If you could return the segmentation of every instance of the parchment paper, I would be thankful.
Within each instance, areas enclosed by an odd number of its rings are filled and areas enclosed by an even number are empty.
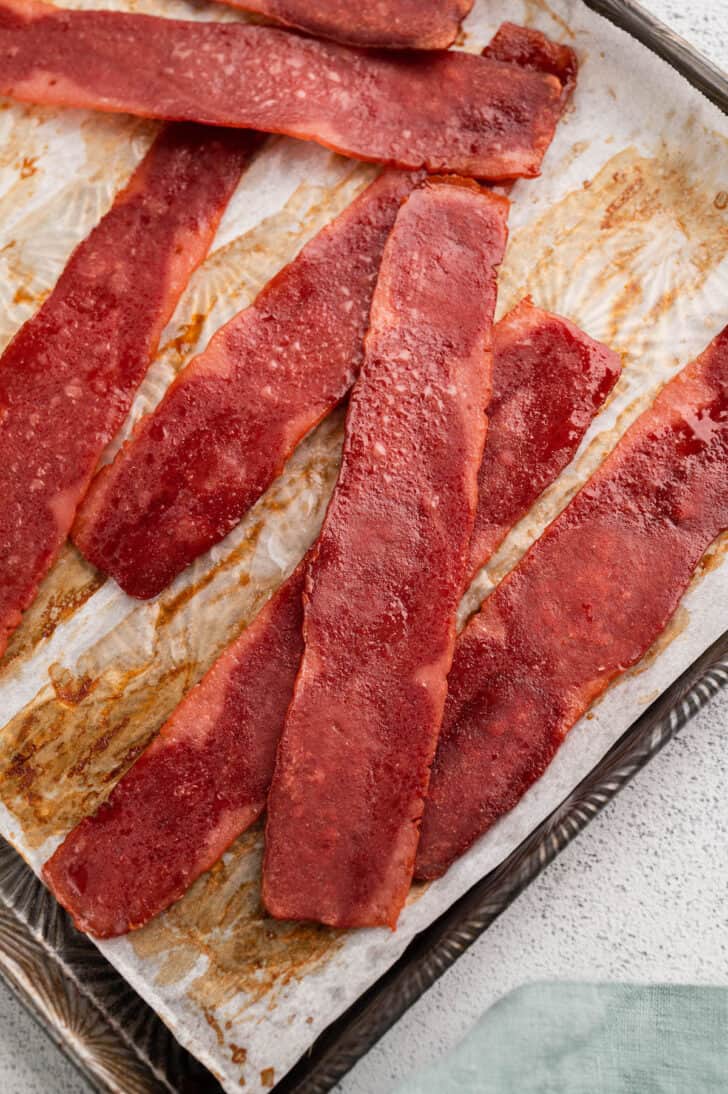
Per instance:
[[[545,159],[542,178],[513,186],[509,246],[500,281],[499,315],[529,292],[537,304],[565,314],[624,355],[624,376],[571,465],[515,530],[465,599],[471,607],[512,565],[595,467],[668,377],[698,353],[725,322],[728,293],[728,121],[669,67],[575,0],[477,0],[460,45],[477,52],[505,17],[537,26],[576,48],[582,66],[575,98]],[[290,571],[315,535],[336,475],[342,420],[339,411],[302,444],[283,475],[243,523],[153,602],[139,605],[66,548],[0,665],[0,707],[3,721],[0,766],[0,829],[37,871],[67,830],[100,803],[183,695]],[[260,911],[258,893],[260,831],[246,834],[182,901],[141,931],[100,949],[229,1091],[261,1091],[280,1079],[325,1027],[398,957],[412,937],[503,858],[564,798],[650,702],[727,627],[728,582],[724,539],[712,548],[667,633],[637,669],[624,677],[573,730],[546,775],[439,883],[415,890],[396,933],[380,930],[343,933],[271,922]],[[156,127],[133,119],[6,104],[0,110],[0,344],[5,343],[50,290],[72,248],[98,220],[147,147]],[[154,405],[176,372],[325,223],[352,199],[376,171],[302,143],[278,138],[269,142],[241,182],[206,262],[194,276],[162,341],[162,348],[134,405],[130,422]],[[223,7],[170,0],[122,0],[110,6],[199,18],[242,19]]]

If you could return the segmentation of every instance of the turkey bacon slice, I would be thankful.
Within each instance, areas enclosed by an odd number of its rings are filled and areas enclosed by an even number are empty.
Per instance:
[[[563,108],[563,87],[557,76],[458,51],[376,52],[360,50],[275,28],[235,23],[184,21],[124,12],[62,9],[33,0],[0,0],[0,93],[24,101],[260,130],[311,140],[355,158],[408,169],[443,171],[492,180],[537,176]]]
[[[492,321],[497,289],[497,271],[505,248],[508,201],[471,183],[438,181],[419,187],[402,206],[385,247],[373,300],[362,368],[349,400],[341,471],[307,569],[304,597],[304,652],[278,750],[268,803],[262,897],[267,910],[277,918],[317,921],[337,927],[395,925],[410,886],[424,797],[439,730],[456,633],[456,612],[466,579],[491,383]]]
[[[303,589],[306,558],[264,608],[181,703],[156,738],[117,785],[95,815],[80,822],[46,866],[46,878],[79,927],[103,937],[122,933],[141,925],[178,898],[264,810],[275,762],[276,751],[303,651]],[[620,373],[619,357],[569,323],[524,301],[494,327],[492,392],[486,448],[479,478],[479,497],[468,568],[477,570],[547,485],[572,458],[587,427]]]
[[[74,528],[73,540],[88,559],[111,576],[130,594],[144,599],[156,595],[189,563],[228,533],[277,476],[296,445],[347,393],[359,369],[372,295],[384,245],[400,205],[421,176],[391,171],[381,176],[329,225],[320,231],[262,291],[255,301],[217,332],[204,352],[182,371],[154,412],[140,421],[131,439],[94,481]]]
[[[191,274],[207,253],[221,216],[256,142],[254,136],[179,124],[164,129],[106,215],[73,253],[49,297],[13,338],[0,360],[0,654],[63,544],[103,450],[123,422],[153,356],[161,334]]]
[[[395,49],[446,49],[454,42],[461,22],[472,8],[473,0],[378,0],[374,3],[355,5],[349,0],[223,0],[226,4],[245,11],[258,13],[279,24],[349,45]]]
[[[490,597],[460,636],[450,676],[448,698],[423,821],[415,874],[421,878],[436,878],[502,815],[511,810],[547,767],[570,729],[614,678],[636,663],[657,639],[677,607],[702,556],[718,534],[728,526],[728,331],[726,327],[701,355],[664,388],[651,407],[638,418],[599,469]]]

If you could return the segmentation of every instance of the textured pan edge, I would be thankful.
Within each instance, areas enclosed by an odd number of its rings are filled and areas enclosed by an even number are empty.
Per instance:
[[[222,1089],[208,1071],[180,1046],[170,1031],[100,953],[91,940],[79,933],[51,894],[12,847],[0,839],[0,974],[27,1011],[33,1016],[97,1090],[130,1094],[180,1094],[185,1091],[215,1094]]]

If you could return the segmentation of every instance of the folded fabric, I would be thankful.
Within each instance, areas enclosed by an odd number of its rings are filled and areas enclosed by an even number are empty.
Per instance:
[[[714,1094],[728,1090],[728,988],[667,985],[548,983],[520,987],[493,1006],[459,1045],[446,1057],[400,1085],[399,1094],[571,1094]]]

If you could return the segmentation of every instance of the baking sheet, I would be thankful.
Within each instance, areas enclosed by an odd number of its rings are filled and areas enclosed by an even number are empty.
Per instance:
[[[625,373],[619,389],[585,440],[575,463],[512,535],[477,586],[481,594],[505,573],[547,520],[557,512],[664,380],[699,351],[722,325],[728,267],[727,121],[658,59],[578,4],[478,2],[466,25],[465,48],[479,49],[503,17],[532,23],[575,46],[583,64],[576,99],[546,159],[543,179],[514,186],[510,246],[501,277],[499,314],[529,290],[537,304],[560,311],[625,354]],[[341,416],[333,416],[296,454],[285,474],[242,526],[151,605],[139,606],[100,578],[68,549],[10,648],[0,686],[6,723],[0,776],[1,828],[37,869],[70,825],[95,807],[187,689],[293,565],[314,535],[335,475]],[[638,715],[726,627],[724,543],[716,545],[659,648],[582,720],[537,788],[439,883],[416,892],[396,934],[380,931],[337,934],[320,928],[277,925],[259,915],[257,884],[259,834],[247,835],[176,907],[132,938],[103,945],[102,950],[229,1089],[265,1089],[282,1075],[326,1025],[397,958],[412,936],[497,863],[559,802]],[[53,284],[73,244],[86,234],[142,154],[155,129],[137,121],[8,105],[0,114],[0,261],[4,261],[2,338],[7,339]],[[270,143],[241,184],[221,227],[213,252],[181,303],[133,414],[152,406],[183,362],[373,176],[371,170],[302,144],[279,139]],[[198,7],[195,15],[235,17],[223,9]],[[186,5],[169,3],[164,13],[190,13]]]

